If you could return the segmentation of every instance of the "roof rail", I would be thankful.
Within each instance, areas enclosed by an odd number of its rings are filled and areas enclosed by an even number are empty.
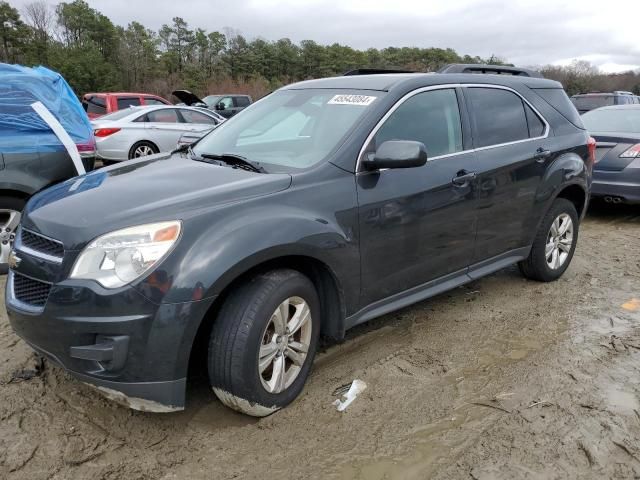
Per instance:
[[[359,75],[382,74],[387,74],[410,73],[420,73],[414,71],[398,69],[386,69],[364,68],[357,69],[351,70],[343,74],[343,76],[355,76]]]
[[[437,73],[461,73],[484,74],[496,74],[531,77],[538,78],[545,78],[539,72],[523,68],[496,65],[478,64],[450,64],[441,68]]]

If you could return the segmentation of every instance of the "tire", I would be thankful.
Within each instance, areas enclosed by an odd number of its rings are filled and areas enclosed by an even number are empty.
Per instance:
[[[248,415],[259,417],[267,416],[291,403],[301,392],[308,376],[317,348],[321,322],[319,298],[312,282],[305,276],[294,270],[282,269],[257,275],[238,287],[226,299],[213,326],[209,345],[208,364],[210,383],[215,394],[226,406]],[[279,312],[286,312],[290,327],[292,318],[306,318],[304,304],[308,307],[310,316],[301,328],[289,335],[278,335]],[[305,358],[301,344],[308,342],[308,348]],[[264,371],[260,372],[259,362],[262,357]],[[289,308],[283,307],[283,301],[290,300]],[[283,376],[276,375],[276,371],[285,372]],[[298,364],[291,359],[297,358]]]
[[[572,202],[563,198],[557,198],[543,219],[537,232],[528,258],[518,264],[521,272],[526,278],[543,282],[549,282],[554,281],[561,277],[568,267],[574,254],[578,239],[579,225],[579,220],[577,212]],[[558,235],[554,235],[551,228],[555,225],[560,227],[557,231]],[[564,228],[568,228],[563,235],[561,233]],[[566,223],[569,218],[571,223]],[[568,242],[569,235],[572,239]]]
[[[128,155],[129,159],[139,158],[150,155],[159,153],[158,147],[154,144],[150,142],[146,141],[141,141],[134,144],[131,148]],[[147,151],[151,153],[141,153]]]
[[[13,197],[6,197],[0,196],[0,274],[5,274],[8,270],[8,257],[11,250],[16,229],[20,221],[22,211],[26,203],[24,199]]]

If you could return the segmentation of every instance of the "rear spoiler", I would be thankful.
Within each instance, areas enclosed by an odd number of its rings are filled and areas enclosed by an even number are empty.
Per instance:
[[[523,68],[497,65],[477,64],[450,64],[443,67],[436,72],[443,74],[465,73],[478,74],[494,74],[518,76],[537,78],[544,78],[542,74],[533,70]]]

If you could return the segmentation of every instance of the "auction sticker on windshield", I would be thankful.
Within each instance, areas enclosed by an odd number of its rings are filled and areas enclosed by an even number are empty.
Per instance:
[[[342,105],[354,105],[367,106],[371,104],[376,98],[375,96],[355,95],[351,95],[344,94],[340,95],[335,95],[327,104]]]

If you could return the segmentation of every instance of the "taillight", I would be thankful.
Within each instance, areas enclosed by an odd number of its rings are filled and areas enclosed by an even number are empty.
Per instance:
[[[94,131],[95,136],[101,138],[109,136],[120,131],[122,129],[118,128],[99,128]]]
[[[595,164],[597,160],[596,159],[596,148],[597,144],[596,140],[592,137],[589,137],[587,144],[588,148],[588,151],[589,161],[591,165]]]
[[[621,158],[633,158],[640,157],[640,144],[636,144],[631,147],[618,156]]]
[[[95,139],[92,137],[88,142],[80,143],[76,143],[77,150],[82,157],[91,157],[95,156],[96,150],[96,146]]]

